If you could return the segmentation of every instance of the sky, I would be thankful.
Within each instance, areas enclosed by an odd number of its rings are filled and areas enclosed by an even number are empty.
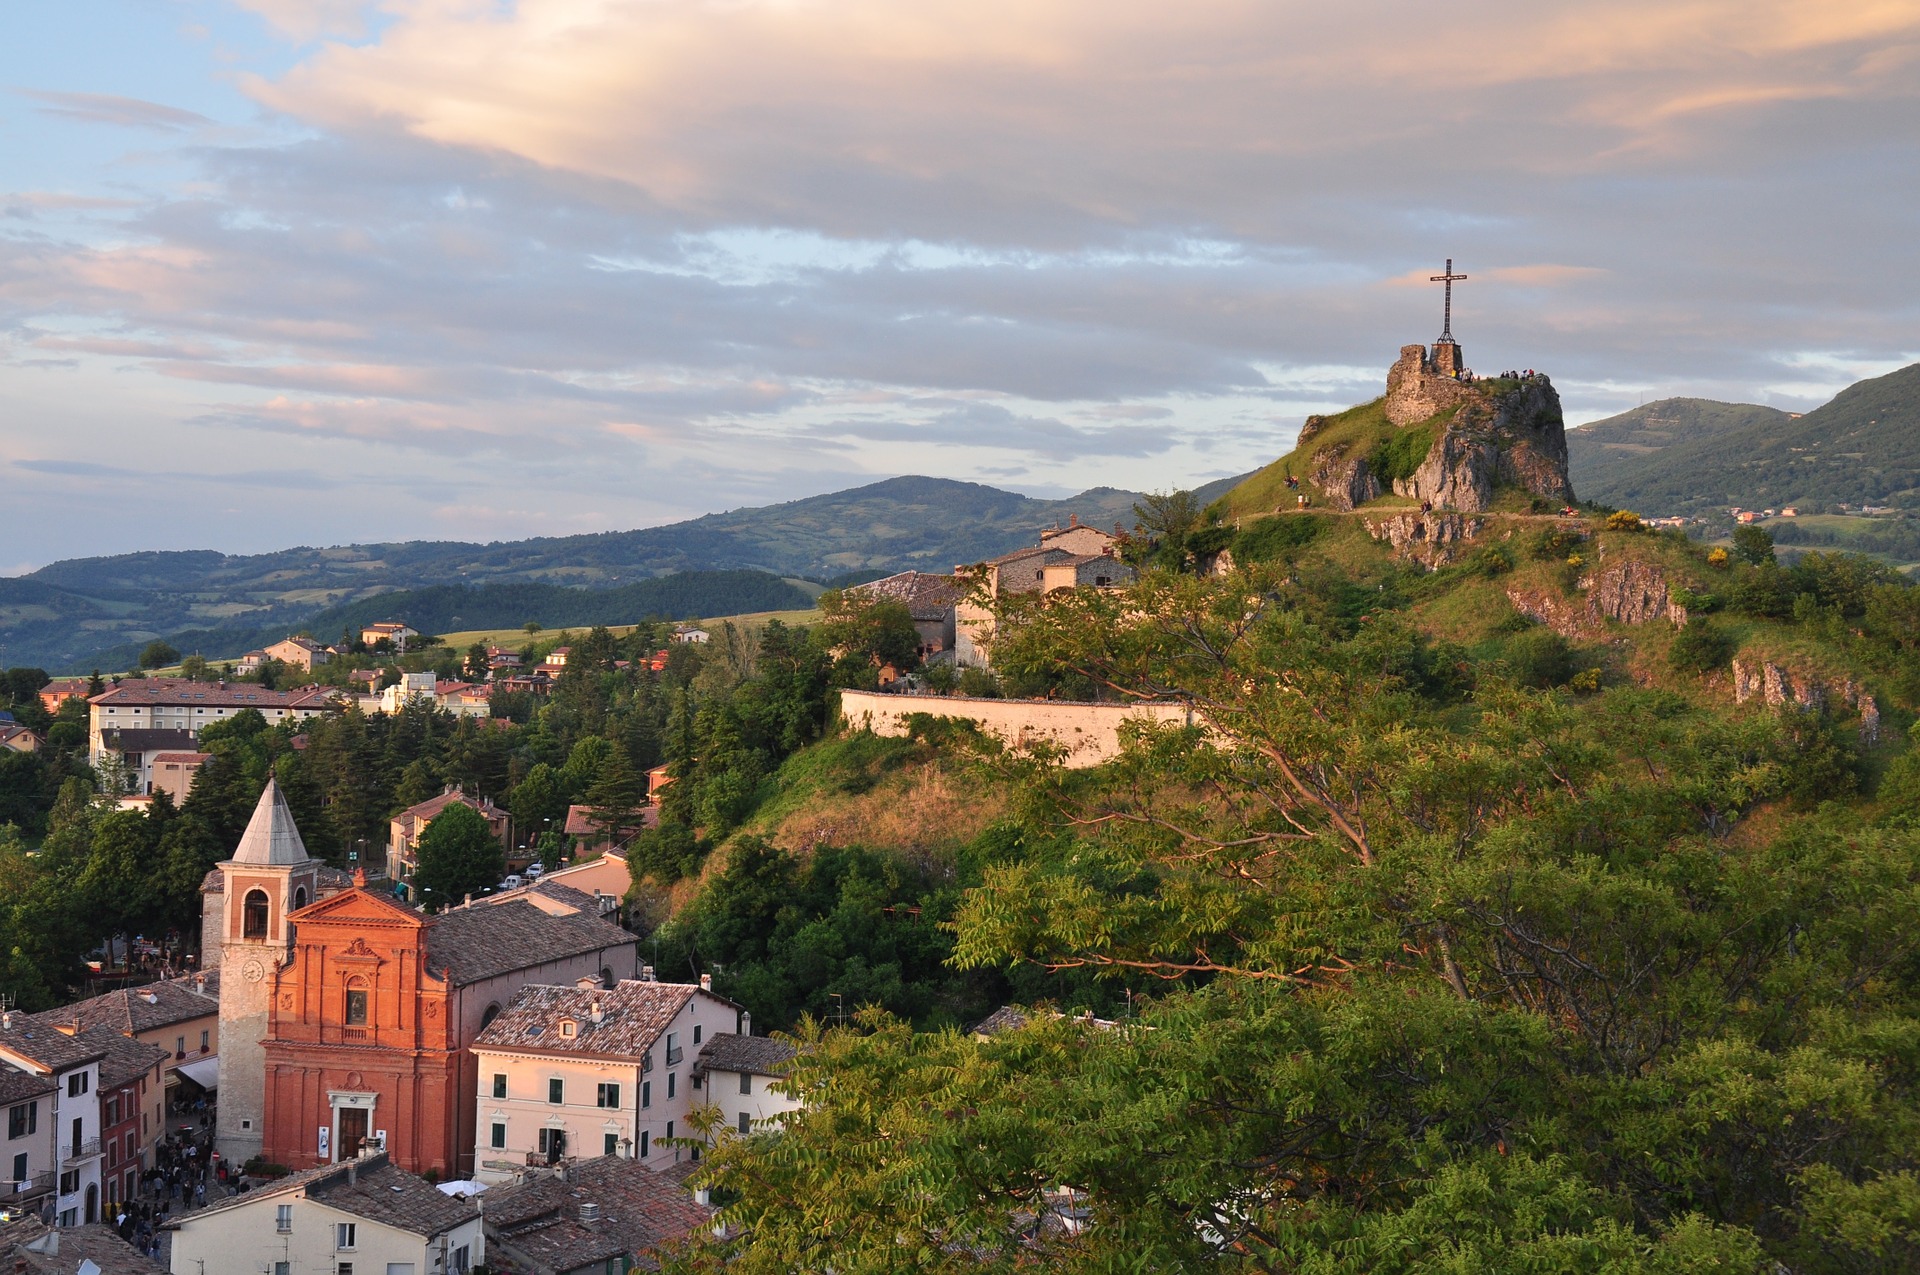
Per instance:
[[[228,551],[411,538],[493,540],[646,526],[919,472],[1056,496],[1098,485],[1162,491],[1248,470],[1288,450],[1303,416],[1374,398],[1399,347],[1438,336],[1442,261],[1459,271],[1452,326],[1474,368],[1548,371],[1575,423],[1675,394],[1811,408],[1851,382],[1920,358],[1920,0],[1487,0],[1444,6],[1363,0],[259,0],[15,0],[0,56],[0,575],[82,555],[187,547]]]

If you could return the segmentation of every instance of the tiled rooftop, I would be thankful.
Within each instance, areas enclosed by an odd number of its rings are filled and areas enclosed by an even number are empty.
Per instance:
[[[517,992],[504,1011],[476,1038],[475,1047],[637,1058],[650,1051],[668,1025],[702,989],[694,985],[622,980],[613,989],[530,985]],[[563,1035],[563,1023],[574,1023],[573,1036]],[[596,1006],[601,1019],[593,1021]]]
[[[146,678],[125,680],[90,698],[91,703],[99,706],[174,705],[217,707],[287,708],[319,705],[335,693],[332,687],[312,687],[286,691],[267,690],[257,685],[245,683],[196,682],[181,678]]]
[[[699,1062],[703,1069],[773,1076],[781,1075],[785,1065],[796,1053],[792,1045],[772,1037],[743,1035],[732,1033],[716,1033],[701,1050]]]
[[[94,1028],[83,1032],[76,1038],[100,1045],[106,1056],[101,1060],[99,1088],[103,1090],[131,1082],[148,1073],[170,1056],[168,1051],[157,1046],[144,1043],[106,1028]]]
[[[265,1199],[295,1195],[321,1202],[332,1208],[429,1238],[444,1232],[479,1214],[474,1201],[447,1195],[423,1179],[391,1165],[384,1152],[348,1164],[328,1164],[297,1172],[241,1195],[231,1196],[184,1216],[182,1225],[189,1225],[211,1213],[239,1208]]]
[[[93,1224],[53,1231],[29,1214],[0,1227],[0,1249],[13,1259],[16,1271],[23,1268],[44,1275],[76,1275],[84,1262],[90,1262],[103,1275],[165,1275],[166,1267],[141,1255],[107,1225]]]
[[[427,964],[435,972],[446,970],[455,984],[469,984],[533,964],[636,943],[632,934],[603,919],[592,896],[561,884],[543,882],[523,889],[486,897],[439,914],[430,921],[427,938]]]
[[[908,571],[847,589],[849,593],[904,603],[915,620],[939,620],[961,599],[962,589],[952,576]]]
[[[32,1097],[54,1092],[55,1086],[51,1078],[24,1071],[0,1062],[0,1104],[9,1104],[23,1102]]]
[[[514,1185],[493,1187],[484,1198],[490,1246],[508,1249],[543,1272],[576,1271],[625,1252],[651,1267],[648,1252],[710,1224],[714,1210],[695,1201],[683,1186],[633,1160],[605,1157],[570,1164],[566,1176],[542,1175]],[[585,1204],[598,1206],[598,1219],[583,1223],[579,1209]]]
[[[71,1036],[27,1014],[14,1012],[0,1018],[0,1049],[29,1060],[41,1067],[57,1072],[103,1058],[106,1051],[99,1042]]]

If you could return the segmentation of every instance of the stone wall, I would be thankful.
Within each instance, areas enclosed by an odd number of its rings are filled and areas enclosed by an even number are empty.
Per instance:
[[[1398,556],[1420,562],[1431,570],[1454,562],[1464,555],[1468,545],[1483,528],[1484,520],[1451,513],[1407,513],[1380,520],[1368,519],[1365,524],[1373,539],[1389,541]]]
[[[1055,743],[1066,749],[1065,765],[1070,768],[1091,768],[1120,754],[1120,726],[1127,721],[1144,718],[1164,723],[1189,724],[1195,717],[1184,703],[1102,703],[903,695],[851,690],[840,691],[841,719],[853,729],[868,729],[881,736],[898,737],[908,734],[907,717],[914,714],[969,721],[1011,747],[1040,741]]]

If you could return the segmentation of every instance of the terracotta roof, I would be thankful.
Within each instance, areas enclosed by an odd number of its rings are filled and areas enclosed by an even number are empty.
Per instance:
[[[594,808],[583,805],[570,805],[563,831],[568,836],[597,839],[610,835],[603,827],[594,821]],[[648,806],[637,811],[638,819],[636,824],[614,830],[611,835],[617,837],[634,833],[657,826],[660,819],[660,813],[657,807]]]
[[[466,796],[461,789],[456,788],[405,809],[393,816],[391,822],[399,825],[403,835],[412,837],[416,825],[422,827],[452,804],[459,803],[475,809],[492,821],[506,819],[506,812],[495,807],[490,799],[477,799]]]
[[[84,692],[91,683],[91,678],[84,676],[52,678],[41,690],[40,694],[72,694],[76,692]]]
[[[441,1193],[435,1185],[390,1164],[381,1156],[363,1162],[352,1183],[343,1172],[320,1178],[306,1187],[305,1197],[347,1213],[431,1239],[478,1216],[480,1207],[472,1200]]]
[[[53,1027],[102,1028],[121,1033],[150,1031],[218,1013],[218,970],[209,974],[206,993],[195,991],[188,980],[171,980],[110,992],[31,1016]]]
[[[211,758],[212,754],[193,751],[184,752],[164,752],[156,754],[151,760],[156,763],[165,762],[171,762],[183,764],[201,765]]]
[[[9,1104],[23,1102],[30,1098],[53,1092],[56,1086],[51,1078],[18,1069],[0,1062],[0,1104]]]
[[[165,1275],[167,1268],[143,1256],[107,1225],[91,1224],[52,1231],[30,1213],[15,1219],[0,1231],[0,1243],[16,1262],[39,1275],[76,1275],[83,1262],[90,1262],[104,1275]]]
[[[504,1010],[476,1040],[473,1047],[639,1059],[649,1052],[676,1016],[699,994],[730,1004],[695,985],[623,980],[610,989],[569,986],[529,985],[517,992]],[[563,1035],[563,1023],[573,1022],[575,1035]],[[595,1006],[599,1009],[600,1021],[594,1022]]]
[[[103,1090],[128,1083],[152,1072],[155,1067],[171,1056],[168,1051],[157,1046],[144,1043],[106,1028],[95,1028],[81,1033],[78,1038],[97,1043],[104,1048],[106,1057],[101,1061],[99,1087]]]
[[[963,591],[953,576],[908,571],[849,588],[845,592],[904,603],[915,620],[940,620],[960,599]]]
[[[506,1249],[539,1272],[564,1272],[599,1266],[624,1252],[652,1267],[649,1252],[711,1224],[714,1210],[695,1201],[681,1184],[637,1161],[614,1156],[574,1162],[565,1175],[539,1175],[517,1184],[497,1186],[486,1192],[485,1220],[489,1230],[489,1247]],[[590,1223],[580,1221],[581,1205],[597,1205],[599,1217]]]
[[[89,699],[92,704],[106,706],[163,704],[214,707],[290,708],[323,704],[332,693],[332,688],[310,687],[287,691],[272,691],[250,684],[197,682],[179,678],[150,678],[146,679],[128,679]]]
[[[590,895],[565,885],[544,883],[479,899],[431,918],[427,935],[427,964],[432,971],[445,971],[455,985],[465,985],[540,963],[600,950],[634,945],[635,936],[600,917],[598,906]]]
[[[53,1072],[57,1072],[102,1059],[107,1051],[101,1043],[83,1036],[70,1036],[28,1014],[16,1013],[10,1015],[10,1022],[0,1026],[0,1048]]]
[[[716,1033],[702,1048],[699,1058],[699,1066],[704,1069],[772,1076],[783,1075],[784,1065],[797,1054],[793,1045],[770,1037],[745,1035],[733,1033]]]

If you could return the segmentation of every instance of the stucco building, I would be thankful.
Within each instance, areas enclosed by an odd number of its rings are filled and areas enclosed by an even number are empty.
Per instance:
[[[693,1067],[702,1045],[714,1035],[741,1030],[743,1010],[702,985],[661,983],[646,978],[607,985],[526,985],[472,1045],[480,1076],[474,1175],[481,1181],[506,1181],[530,1165],[557,1164],[572,1158],[622,1157],[662,1169],[688,1157],[687,1151],[658,1143],[687,1135],[686,1114],[701,1101]]]
[[[715,1034],[703,1047],[694,1069],[706,1102],[721,1111],[722,1125],[744,1136],[776,1127],[779,1117],[803,1106],[799,1099],[773,1090],[796,1053],[792,1045],[770,1037],[723,1032]]]
[[[101,1063],[109,1049],[89,1032],[72,1037],[25,1014],[0,1012],[0,1065],[52,1084],[48,1100],[31,1099],[25,1118],[31,1131],[20,1140],[24,1145],[13,1151],[16,1173],[24,1167],[26,1180],[43,1173],[53,1174],[54,1219],[62,1228],[96,1222],[101,1216],[103,1154],[99,1096]],[[24,1153],[28,1158],[23,1166],[17,1158]]]
[[[441,794],[403,810],[389,821],[389,842],[386,860],[386,875],[396,883],[403,883],[411,878],[417,866],[417,847],[420,836],[430,822],[452,804],[467,805],[481,814],[505,852],[512,850],[512,827],[510,815],[487,798],[470,798],[458,787],[451,787]]]
[[[152,792],[154,755],[162,753],[193,752],[199,731],[207,725],[250,709],[260,712],[270,725],[289,718],[302,720],[340,709],[344,704],[330,687],[275,692],[251,684],[191,681],[183,678],[128,679],[90,698],[89,763],[98,767],[112,753],[124,762],[139,794]]]
[[[162,1051],[162,1104],[185,1079],[206,1090],[217,1086],[220,1012],[218,968],[200,974],[107,993],[36,1015],[37,1019],[68,1033],[98,1029],[125,1036]]]
[[[394,1167],[386,1155],[376,1153],[340,1164],[320,1166],[182,1215],[171,1243],[171,1270],[177,1275],[437,1275],[461,1275],[486,1261],[485,1235],[476,1203],[445,1194],[423,1179]]]

